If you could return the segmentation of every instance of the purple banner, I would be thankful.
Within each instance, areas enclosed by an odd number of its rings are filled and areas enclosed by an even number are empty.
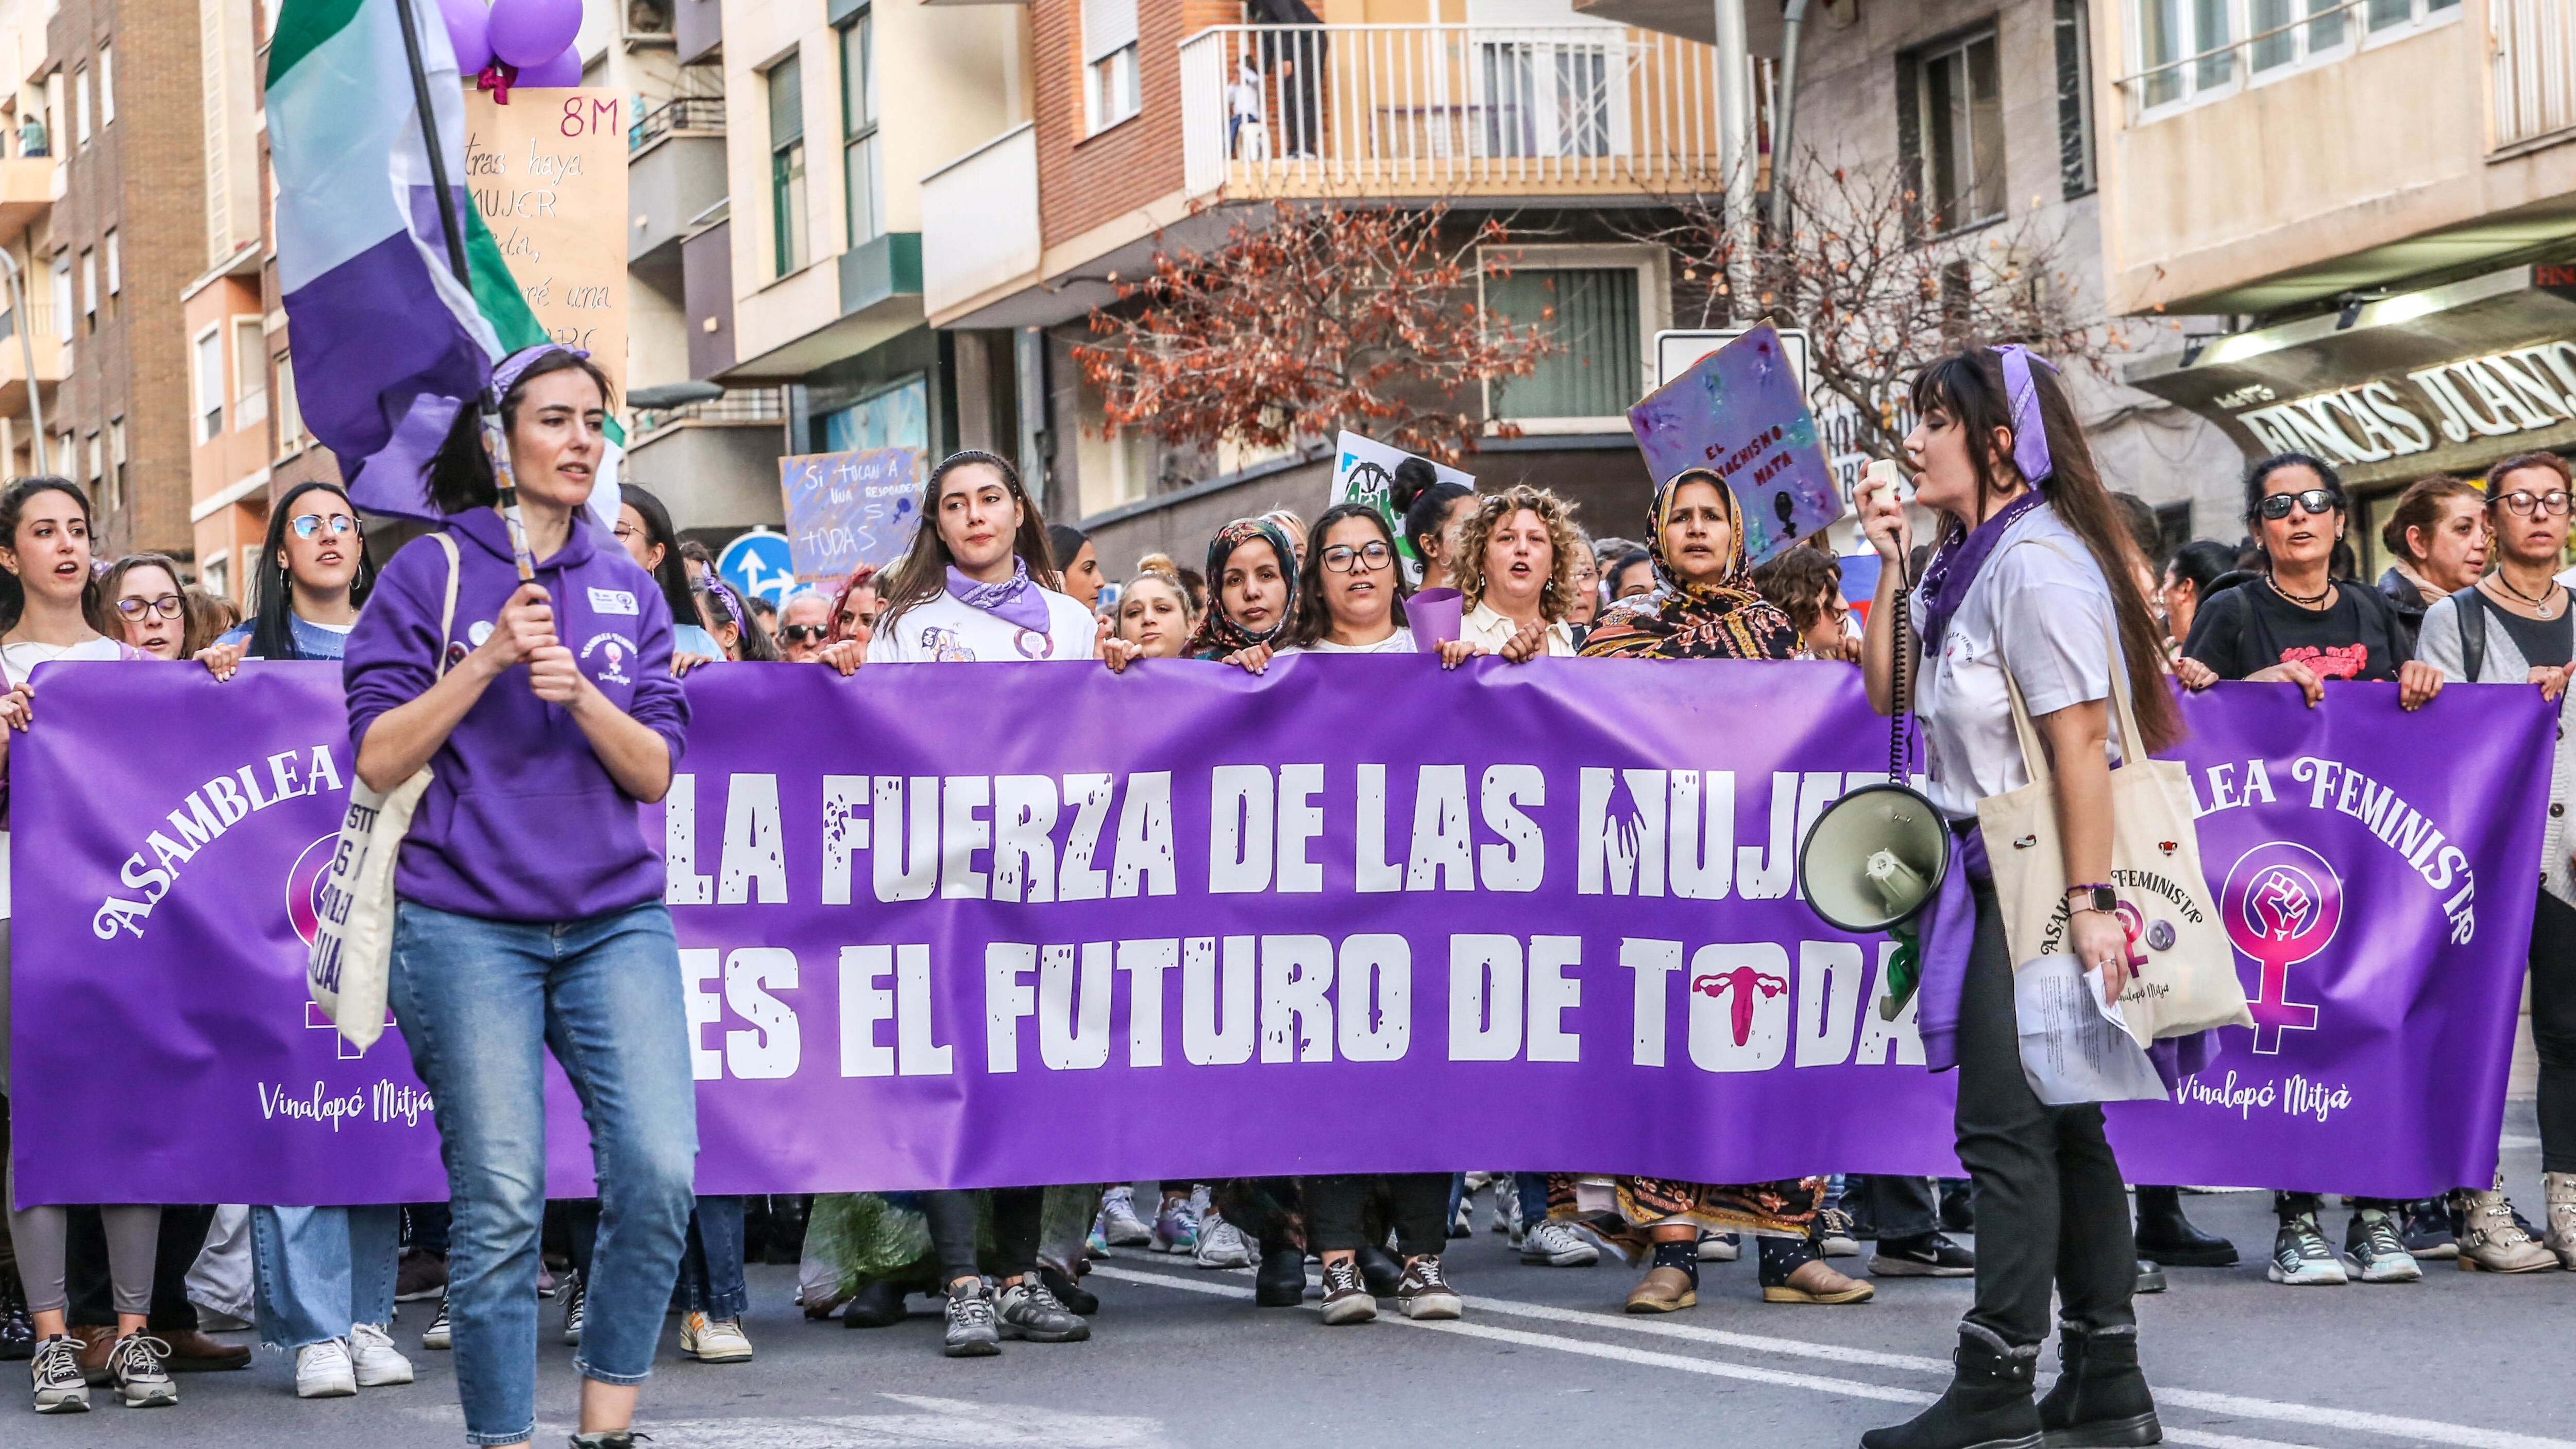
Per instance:
[[[699,1091],[703,1191],[774,1192],[1497,1166],[1741,1181],[1812,1172],[1951,1172],[1951,1078],[1925,1073],[1911,1019],[1878,1020],[1883,944],[1826,930],[1795,895],[1794,843],[1822,807],[1886,756],[1854,671],[1843,665],[1481,660],[1449,673],[1428,657],[1305,657],[1275,662],[1265,679],[1199,663],[1146,661],[1121,679],[1090,665],[872,666],[850,680],[799,666],[729,666],[694,677],[692,746],[667,808],[646,819],[666,839]],[[443,1196],[433,1115],[396,1030],[358,1055],[306,1004],[301,971],[312,897],[351,773],[335,668],[252,664],[225,686],[192,667],[48,665],[37,727],[14,741],[14,1075],[20,1112],[50,1128],[14,1137],[27,1201],[393,1202]],[[2314,712],[2287,686],[2223,686],[2187,705],[2203,854],[2258,1021],[2170,1103],[2115,1108],[2115,1139],[2131,1179],[2414,1196],[2486,1179],[2493,1166],[2540,839],[2551,715],[2530,689],[2454,687],[2416,716],[2397,712],[2393,686],[2335,684]],[[587,1190],[587,1139],[559,1077],[552,1116],[553,1192]],[[2151,872],[2121,884],[2145,958],[2166,907]]]

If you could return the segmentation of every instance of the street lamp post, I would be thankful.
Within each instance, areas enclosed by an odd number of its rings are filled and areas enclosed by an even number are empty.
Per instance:
[[[38,472],[43,472],[46,441],[39,386],[34,361],[29,315],[26,306],[23,274],[15,256],[4,246],[0,246],[0,268],[5,268],[10,289],[11,305],[21,352],[33,435],[33,454]]]

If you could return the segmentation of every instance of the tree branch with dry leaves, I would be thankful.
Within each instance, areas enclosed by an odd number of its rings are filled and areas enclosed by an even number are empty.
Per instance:
[[[1560,347],[1549,334],[1550,315],[1522,329],[1483,308],[1478,279],[1509,275],[1508,230],[1490,218],[1473,228],[1449,225],[1446,204],[1410,209],[1326,205],[1279,210],[1262,221],[1237,220],[1224,244],[1204,254],[1184,249],[1156,254],[1148,276],[1118,282],[1119,302],[1089,314],[1093,342],[1072,350],[1087,379],[1102,393],[1107,425],[1140,430],[1169,444],[1207,449],[1221,442],[1265,450],[1325,439],[1344,428],[1446,462],[1473,450],[1486,429],[1480,388],[1490,381],[1525,376]],[[1516,436],[1515,426],[1496,424],[1496,435]]]

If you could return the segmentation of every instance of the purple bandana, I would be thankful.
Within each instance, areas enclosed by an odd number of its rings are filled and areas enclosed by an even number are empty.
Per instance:
[[[524,348],[508,356],[494,368],[492,376],[493,397],[505,397],[509,390],[534,363],[551,353],[566,352],[579,359],[588,359],[591,355],[586,349],[565,347],[550,341]]]
[[[2010,404],[2014,445],[2014,462],[2026,481],[2034,487],[2053,473],[2036,386],[2029,367],[2034,360],[2055,373],[2055,366],[2017,343],[1993,348],[2000,356],[2008,400]]]
[[[1012,577],[999,583],[979,584],[952,565],[946,569],[946,591],[967,606],[991,614],[1022,629],[1042,633],[1048,631],[1052,619],[1042,590],[1031,581],[1024,561],[1015,557]]]
[[[1926,610],[1922,626],[1922,650],[1927,660],[1939,655],[1948,625],[2003,534],[2018,519],[2045,501],[2040,490],[2033,485],[1969,532],[1952,529],[1927,565],[1918,592]]]

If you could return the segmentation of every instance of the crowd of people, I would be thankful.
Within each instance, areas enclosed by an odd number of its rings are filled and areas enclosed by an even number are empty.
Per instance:
[[[84,1410],[95,1387],[135,1407],[177,1403],[176,1372],[243,1367],[250,1355],[207,1334],[244,1325],[295,1360],[295,1393],[326,1398],[411,1382],[414,1364],[392,1334],[399,1301],[421,1305],[420,1350],[452,1352],[472,1443],[524,1444],[533,1432],[536,1341],[560,1337],[582,1372],[581,1449],[623,1446],[668,1313],[684,1358],[749,1362],[747,1261],[798,1262],[805,1315],[883,1329],[931,1294],[951,1357],[1088,1339],[1099,1300],[1081,1282],[1092,1259],[1133,1248],[1253,1273],[1261,1306],[1305,1304],[1314,1259],[1324,1325],[1464,1315],[1444,1247],[1473,1229],[1477,1195],[1532,1268],[1629,1264],[1628,1312],[1692,1310],[1703,1266],[1752,1255],[1764,1303],[1861,1306],[1875,1277],[1974,1277],[1950,1391],[1912,1422],[1870,1435],[1872,1449],[1943,1449],[1988,1442],[2155,1443],[2130,1299],[2172,1267],[2233,1264],[2236,1247],[2193,1226],[2172,1186],[2123,1184],[2096,1107],[2042,1106],[2019,1070],[2004,933],[1973,828],[1977,800],[2027,783],[2005,701],[2008,672],[2052,755],[2069,881],[2109,878],[2109,765],[2178,734],[2174,693],[2228,680],[2289,682],[2317,706],[2331,680],[2391,681],[2411,709],[2459,681],[2528,684],[2559,700],[2576,660],[2566,585],[2570,470],[2554,453],[2512,457],[2477,481],[2432,477],[2405,491],[2381,535],[2393,565],[2376,587],[2355,578],[2351,499],[2327,462],[2290,453],[2246,474],[2245,539],[2162,548],[2151,508],[2103,487],[2054,371],[2019,348],[1961,352],[1922,370],[1905,457],[1913,504],[1873,481],[1854,500],[1880,568],[1859,628],[1834,554],[1811,542],[1749,568],[1737,499],[1713,471],[1662,480],[1628,538],[1588,535],[1566,500],[1528,484],[1476,492],[1406,463],[1389,514],[1346,503],[1308,521],[1285,508],[1225,524],[1193,567],[1157,553],[1115,582],[1082,532],[1047,522],[1007,458],[961,451],[930,472],[917,536],[900,561],[769,603],[743,597],[646,488],[625,485],[610,537],[583,521],[613,397],[581,353],[543,346],[511,356],[495,377],[535,578],[523,583],[490,458],[463,419],[427,478],[446,527],[375,560],[345,491],[305,482],[275,502],[243,620],[162,555],[93,558],[88,499],[63,478],[24,479],[0,494],[0,750],[35,717],[32,669],[50,660],[186,660],[230,680],[245,660],[342,660],[359,778],[380,790],[436,766],[399,865],[390,1000],[413,1064],[436,1098],[449,1198],[412,1205],[38,1206],[12,1211],[0,1292],[0,1356],[28,1359],[37,1412]],[[1739,1185],[1522,1169],[752,1198],[693,1193],[694,1111],[662,863],[633,822],[667,788],[686,741],[685,674],[742,663],[877,663],[1191,659],[1258,674],[1299,653],[1473,656],[1831,661],[1859,669],[1875,706],[1920,716],[1929,794],[1953,823],[1974,893],[1962,978],[1923,988],[1931,1065],[1959,1069],[1959,1181],[1833,1174]],[[2576,1267],[2576,886],[2561,812],[2574,746],[2561,733],[2530,960],[2547,1222],[2526,1223],[2497,1179],[2419,1203],[2352,1197],[2340,1252],[2325,1236],[2318,1193],[2280,1191],[2268,1278],[2290,1286],[2411,1281],[2429,1259],[2501,1273]],[[548,1204],[541,1192],[542,1059],[551,1048],[589,1108],[602,1196]],[[2117,984],[2127,955],[2118,920],[2083,885],[2071,892],[2070,949]],[[605,679],[562,642],[604,628],[628,638],[636,672]],[[2063,1375],[2044,1399],[2031,1389],[2055,1294]],[[1899,660],[1890,623],[1903,608],[1920,643]],[[2117,739],[2115,699],[2132,706],[2139,740]]]

